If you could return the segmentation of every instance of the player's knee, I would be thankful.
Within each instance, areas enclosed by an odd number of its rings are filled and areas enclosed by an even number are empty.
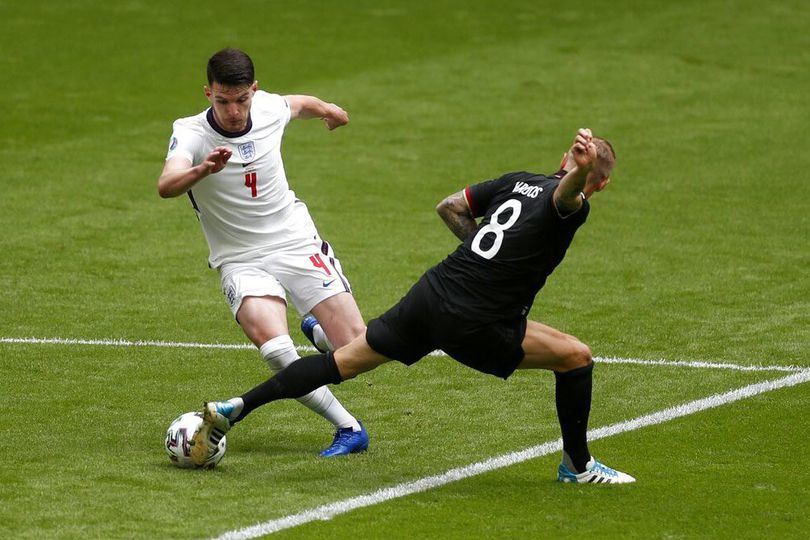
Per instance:
[[[589,346],[574,338],[572,341],[572,345],[567,359],[566,366],[567,370],[575,369],[588,366],[593,362],[592,352]]]
[[[260,348],[265,343],[278,336],[278,334],[260,324],[241,324],[244,333],[256,347]]]

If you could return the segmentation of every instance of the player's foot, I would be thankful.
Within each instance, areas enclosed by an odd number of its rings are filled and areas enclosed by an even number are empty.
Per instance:
[[[360,431],[353,431],[352,427],[338,429],[331,445],[319,453],[321,457],[331,457],[366,451],[369,444],[369,436],[360,422]]]
[[[244,406],[244,400],[240,397],[236,397],[226,401],[220,402],[209,402],[209,404],[214,406],[216,412],[223,416],[228,420],[230,425],[229,430],[235,423]]]
[[[194,435],[190,444],[191,461],[197,466],[203,466],[231,426],[227,415],[233,411],[234,405],[229,402],[205,402],[203,410],[203,423]]]
[[[313,315],[309,314],[301,320],[301,330],[307,338],[315,347],[319,352],[323,353],[328,352],[322,348],[316,340],[314,333],[315,326],[319,326],[319,322]]]
[[[558,470],[558,481],[568,483],[630,483],[635,482],[635,478],[627,474],[608,467],[591,457],[586,466],[586,470],[580,474],[573,471],[565,464],[561,463]]]

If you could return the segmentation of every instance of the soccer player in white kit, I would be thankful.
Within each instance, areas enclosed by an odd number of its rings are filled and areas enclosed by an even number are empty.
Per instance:
[[[210,250],[209,265],[219,271],[223,292],[238,323],[275,373],[299,358],[286,326],[287,294],[300,314],[313,314],[330,344],[339,348],[364,331],[365,326],[347,280],[330,245],[320,237],[304,203],[289,188],[281,155],[281,142],[286,125],[293,119],[321,118],[330,130],[348,124],[348,115],[341,107],[312,96],[273,94],[258,90],[252,61],[242,50],[230,48],[217,52],[209,60],[207,68],[208,85],[203,89],[212,107],[196,115],[175,120],[165,165],[158,181],[158,192],[164,199],[187,194],[198,217]],[[320,453],[325,457],[364,451],[368,446],[368,435],[361,425],[324,386],[300,398],[300,402],[332,423],[337,430],[332,444]]]

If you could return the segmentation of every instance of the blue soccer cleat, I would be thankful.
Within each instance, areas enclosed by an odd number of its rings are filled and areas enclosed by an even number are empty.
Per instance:
[[[360,431],[355,432],[351,427],[338,429],[331,445],[319,453],[321,457],[331,457],[345,455],[362,452],[367,450],[369,443],[369,438],[367,432],[360,422]]]
[[[327,351],[322,348],[316,341],[314,335],[314,328],[319,325],[318,321],[313,315],[309,314],[302,319],[301,324],[301,330],[307,338],[319,352],[326,353]]]
[[[558,469],[558,481],[566,483],[630,483],[635,482],[635,478],[627,474],[608,467],[591,457],[586,466],[586,470],[582,473],[576,473],[563,463],[561,463]]]

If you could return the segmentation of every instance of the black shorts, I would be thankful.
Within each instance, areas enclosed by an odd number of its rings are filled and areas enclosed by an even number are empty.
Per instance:
[[[387,357],[410,365],[436,349],[440,349],[456,360],[476,370],[506,379],[517,367],[525,355],[521,345],[526,332],[526,321],[523,317],[508,320],[486,321],[467,319],[453,312],[445,301],[439,297],[423,275],[420,279],[398,303],[382,315],[368,323],[366,338],[372,349]]]

